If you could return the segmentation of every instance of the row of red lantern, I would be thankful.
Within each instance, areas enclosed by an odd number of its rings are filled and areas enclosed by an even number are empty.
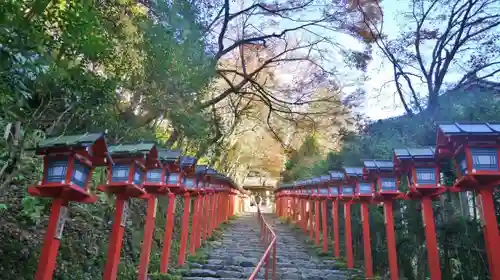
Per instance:
[[[432,205],[432,199],[447,191],[451,192],[474,190],[479,194],[481,214],[491,279],[500,280],[500,251],[493,249],[500,246],[500,239],[493,200],[493,192],[500,182],[500,167],[498,163],[500,152],[500,124],[483,123],[455,124],[440,124],[438,128],[437,148],[395,149],[393,160],[364,160],[364,168],[346,168],[342,171],[332,171],[330,175],[283,185],[278,190],[278,214],[290,216],[304,228],[308,229],[311,237],[316,233],[316,240],[319,241],[319,222],[313,223],[311,205],[315,204],[318,214],[320,200],[333,199],[333,207],[335,254],[338,258],[338,215],[335,209],[338,209],[338,201],[344,201],[346,217],[346,250],[348,266],[352,268],[352,246],[350,240],[350,204],[362,203],[366,277],[371,277],[372,269],[367,204],[373,202],[383,202],[384,208],[389,264],[392,280],[398,279],[398,273],[392,205],[393,199],[419,199],[422,204],[422,216],[424,223],[427,246],[428,260],[431,279],[440,280],[441,274]],[[440,161],[452,158],[457,176],[453,186],[444,186],[440,169]],[[407,193],[400,192],[398,187],[402,176],[408,179],[409,189]],[[309,212],[304,214],[306,208]]]
[[[96,201],[96,196],[90,192],[89,188],[94,168],[100,166],[107,166],[107,180],[105,184],[98,187],[98,190],[116,196],[114,221],[109,243],[103,280],[116,279],[122,244],[129,208],[128,204],[131,198],[147,199],[148,205],[140,262],[138,279],[143,280],[147,278],[149,259],[157,209],[157,197],[162,195],[170,197],[167,212],[165,234],[161,260],[161,272],[166,273],[168,269],[172,239],[175,204],[175,195],[184,196],[184,210],[181,228],[180,250],[178,258],[178,265],[184,265],[188,241],[190,212],[193,219],[189,252],[193,254],[219,224],[225,221],[241,207],[237,205],[236,198],[239,193],[235,185],[230,179],[203,165],[196,165],[196,158],[181,156],[179,151],[158,150],[154,143],[144,143],[107,146],[102,133],[73,136],[64,136],[48,139],[38,145],[37,153],[44,156],[44,168],[43,177],[40,183],[27,189],[32,196],[51,197],[53,201],[49,223],[35,279],[40,280],[52,279],[58,249],[70,202],[92,203]],[[191,210],[191,201],[192,196],[195,199]]]

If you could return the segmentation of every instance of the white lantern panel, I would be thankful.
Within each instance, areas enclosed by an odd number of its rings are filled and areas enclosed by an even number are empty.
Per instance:
[[[474,168],[478,171],[491,171],[498,170],[497,150],[494,148],[471,148],[470,150],[472,157],[473,170]]]
[[[397,191],[396,186],[396,179],[394,178],[388,178],[382,177],[381,180],[381,191]]]
[[[359,185],[359,193],[362,194],[372,194],[372,188],[371,183],[364,182],[360,182]]]

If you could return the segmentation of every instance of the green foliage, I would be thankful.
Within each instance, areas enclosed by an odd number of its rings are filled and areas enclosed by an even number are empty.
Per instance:
[[[32,279],[36,266],[50,207],[50,200],[31,197],[25,192],[28,186],[40,181],[42,162],[30,149],[49,134],[107,131],[108,142],[150,140],[165,143],[167,126],[161,124],[160,119],[183,131],[180,139],[193,142],[191,152],[206,148],[213,127],[211,114],[195,109],[205,96],[205,88],[213,79],[215,66],[212,57],[206,50],[207,46],[199,20],[199,12],[190,1],[156,1],[154,6],[147,7],[137,1],[123,0],[100,1],[23,1],[7,0],[2,2],[2,12],[0,18],[0,119],[0,177],[0,252],[4,257],[0,262],[0,270],[4,279]],[[54,279],[94,279],[102,273],[114,208],[114,198],[100,193],[98,202],[92,205],[70,204],[70,219],[65,226]],[[118,279],[135,279],[143,231],[145,205],[143,201],[133,200],[130,205],[132,214],[127,224]],[[150,265],[151,271],[158,271],[165,226],[164,214],[169,200],[161,198],[159,204]],[[94,171],[90,188],[94,193],[97,186],[105,181],[105,169],[99,168]],[[175,227],[170,262],[176,264],[180,227]],[[183,209],[183,201],[177,201],[175,224],[179,225]]]

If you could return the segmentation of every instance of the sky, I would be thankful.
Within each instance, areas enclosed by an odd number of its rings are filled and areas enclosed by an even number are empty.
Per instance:
[[[401,104],[395,93],[396,92],[394,82],[391,82],[393,75],[392,65],[382,55],[375,44],[373,47],[373,58],[368,66],[367,75],[369,79],[363,82],[360,87],[366,92],[365,99],[361,107],[356,109],[367,117],[373,120],[383,119],[401,115],[405,113],[404,109]],[[402,27],[399,26],[401,14],[401,10],[406,10],[408,6],[397,0],[383,0],[381,3],[384,16],[383,31],[390,39],[400,34]],[[340,42],[345,46],[359,50],[362,50],[362,45],[354,39],[346,35],[334,32],[327,31],[322,28],[314,29],[321,36],[332,36],[336,42]],[[291,66],[287,66],[282,68],[279,75],[282,81],[288,81],[293,82],[300,78],[300,71],[304,69],[297,70]],[[329,68],[338,65],[342,65],[344,57],[341,52],[332,48],[328,53],[329,58],[328,62],[322,61],[322,64]],[[274,27],[267,25],[259,28],[264,28],[266,34],[270,33],[274,29],[277,34],[285,28],[291,28],[301,24],[282,19],[278,26]],[[315,6],[300,15],[294,14],[294,18],[299,17],[304,20],[316,19],[320,16],[319,11],[323,6],[318,5],[318,10],[314,11]],[[350,83],[356,78],[346,68],[338,70],[345,76],[341,78],[341,82]],[[302,31],[293,33],[299,40],[310,39],[312,35]],[[245,0],[244,7],[251,5],[256,0]],[[257,18],[252,18],[253,24],[258,25],[263,23]],[[426,89],[413,84],[417,91],[425,92]],[[344,88],[346,92],[354,90],[354,86]],[[241,9],[241,7],[234,7],[234,9]]]
[[[369,77],[363,88],[367,94],[365,104],[360,110],[370,118],[374,120],[383,119],[396,116],[403,115],[405,112],[399,101],[393,93],[394,89],[393,83],[389,83],[385,87],[385,83],[392,80],[393,72],[391,65],[380,55],[374,55],[373,59],[369,64],[367,73]],[[385,0],[381,2],[384,15],[384,22],[383,31],[390,36],[398,33],[399,29],[396,22],[397,10],[398,2],[395,0]],[[384,90],[381,93],[380,90],[384,85]]]
[[[404,110],[398,101],[394,97],[392,84],[386,87],[381,95],[379,91],[383,84],[390,80],[393,74],[391,66],[386,62],[382,56],[375,55],[369,65],[367,73],[370,79],[360,87],[367,92],[366,99],[363,106],[357,109],[369,118],[374,120],[387,118],[404,114]],[[381,2],[384,13],[384,26],[383,31],[389,35],[394,34],[398,34],[398,28],[395,18],[397,14],[396,8],[398,4],[397,0],[385,0]],[[331,36],[336,41],[340,42],[344,45],[357,50],[362,50],[363,48],[359,42],[347,35],[333,32],[330,35],[325,29],[319,28],[314,30],[322,36]],[[326,63],[327,67],[330,66],[340,65],[344,57],[339,51],[333,49],[329,52],[330,62]],[[280,79],[286,81],[292,81],[295,79],[300,78],[300,74],[293,73],[297,70],[288,66],[280,75]],[[276,33],[284,28],[292,28],[300,24],[283,20],[276,29]],[[321,14],[309,11],[299,16],[302,19],[317,19]],[[293,34],[300,39],[310,38],[313,35],[296,32]],[[348,83],[352,82],[352,76],[346,71],[342,80]],[[347,91],[356,89],[353,87],[344,89]],[[247,5],[251,5],[252,0],[248,0]],[[268,34],[271,27],[266,27]],[[318,5],[318,9],[323,8]],[[376,50],[376,45],[373,49]]]

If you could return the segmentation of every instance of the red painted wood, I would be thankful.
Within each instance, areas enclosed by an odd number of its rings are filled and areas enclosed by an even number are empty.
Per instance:
[[[315,202],[315,242],[316,246],[320,246],[320,206],[320,202],[318,198]]]
[[[118,266],[120,261],[120,257],[123,238],[125,227],[121,226],[121,222],[123,214],[123,210],[127,199],[121,196],[117,196],[116,200],[114,220],[112,229],[111,234],[109,239],[107,257],[103,276],[103,280],[116,280],[117,278]]]
[[[340,258],[340,238],[339,225],[338,208],[339,204],[338,200],[334,200],[332,204],[332,216],[333,222],[334,242],[334,255],[336,258]]]
[[[369,278],[373,277],[373,265],[372,261],[371,242],[370,230],[369,217],[369,212],[368,203],[361,203],[362,226],[363,234],[364,256],[364,260],[365,278]]]
[[[175,201],[175,194],[169,192],[168,197],[168,206],[166,216],[165,234],[164,239],[164,245],[162,249],[162,253],[160,263],[160,273],[167,273],[169,264],[171,244],[172,244],[173,230],[174,223]]]
[[[182,220],[181,236],[178,260],[178,266],[182,266],[185,264],[186,258],[186,252],[188,240],[189,230],[190,207],[191,201],[190,194],[186,191],[183,196],[184,198],[184,208]]]
[[[302,205],[303,221],[303,225],[302,223],[304,233],[307,234],[308,225],[309,221],[307,213],[307,199],[302,198]]]
[[[493,198],[493,190],[490,188],[483,188],[479,190],[479,194],[481,202],[483,221],[484,226],[483,229],[489,264],[490,276],[492,280],[500,280],[500,237],[498,228],[498,224],[496,219],[494,203]]]
[[[347,265],[349,269],[355,268],[354,267],[353,251],[352,244],[352,235],[351,214],[351,202],[345,202],[344,204],[345,228],[345,243],[346,251]]]
[[[314,234],[313,221],[313,211],[312,206],[313,208],[313,202],[312,198],[309,198],[309,205],[308,209],[309,213],[309,237],[312,241],[313,239]]]
[[[395,238],[394,222],[393,213],[392,201],[388,200],[383,202],[384,206],[386,233],[388,252],[389,268],[390,270],[391,280],[398,280],[399,278],[398,265]]]
[[[328,243],[327,224],[327,202],[326,200],[322,200],[321,203],[322,209],[322,225],[323,245],[323,252],[326,253],[328,252]]]
[[[435,225],[433,211],[432,203],[432,199],[428,196],[424,196],[421,201],[424,226],[426,239],[427,249],[428,265],[430,273],[431,280],[440,280],[442,279],[439,256]]]
[[[156,212],[158,202],[156,197],[152,196],[148,198],[147,205],[147,211],[145,224],[144,229],[144,234],[143,243],[141,249],[138,280],[147,280],[148,270],[150,260],[150,256],[153,236],[154,232]]]
[[[199,196],[194,198],[193,209],[191,232],[189,246],[190,246],[189,251],[190,255],[195,255],[196,247],[196,239],[198,235],[197,233],[198,229],[199,219],[199,206],[200,202],[199,200]]]
[[[36,274],[35,276],[35,280],[50,280],[53,278],[53,274],[56,264],[56,260],[60,243],[60,240],[55,237],[57,229],[57,226],[61,209],[66,204],[62,198],[55,198],[52,203],[48,227],[45,235],[44,242],[40,256]]]

